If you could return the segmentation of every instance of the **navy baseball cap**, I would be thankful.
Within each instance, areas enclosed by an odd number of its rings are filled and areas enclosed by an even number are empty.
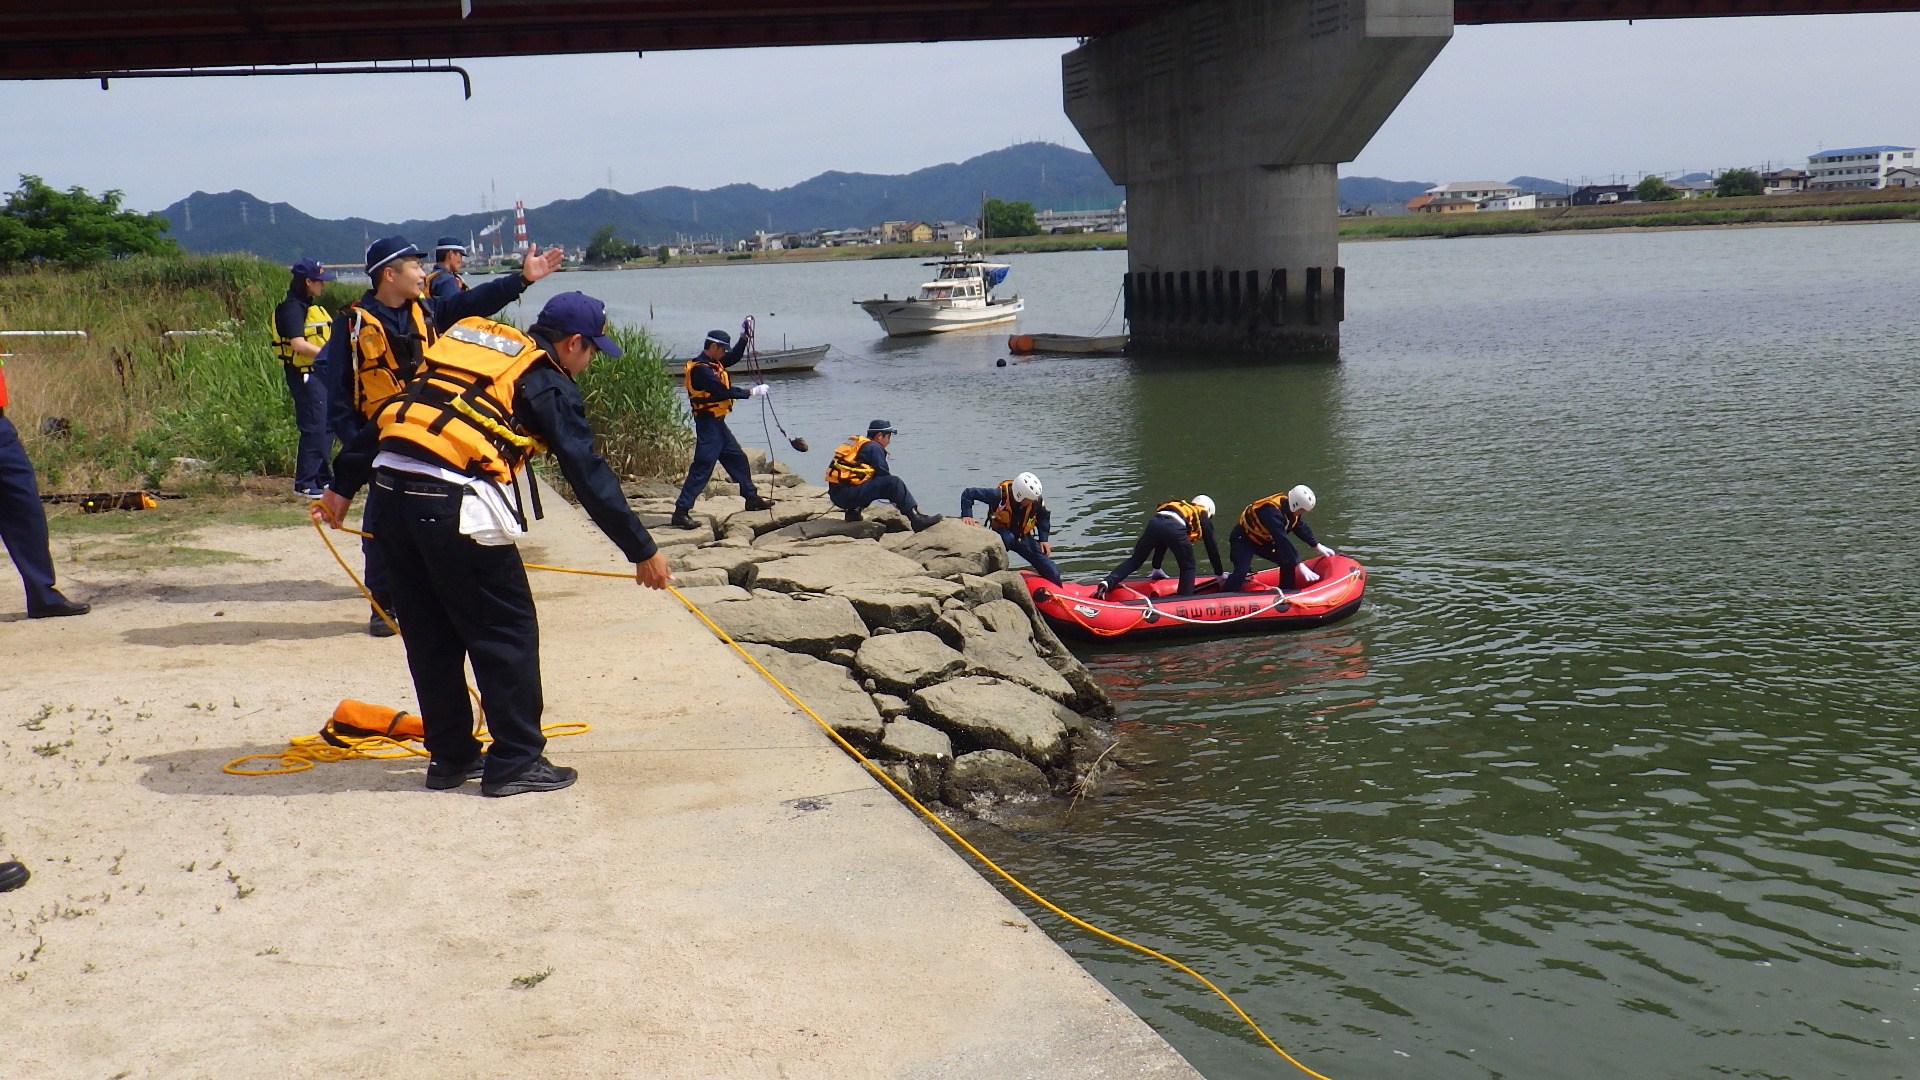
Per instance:
[[[336,275],[324,268],[315,258],[304,258],[291,265],[290,270],[293,275],[311,280],[326,281],[336,280]]]
[[[407,257],[425,257],[423,253],[402,236],[390,236],[372,242],[365,251],[365,269],[370,277],[381,267],[397,259]]]
[[[435,245],[435,253],[446,251],[457,251],[464,254],[467,250],[460,238],[452,236],[441,236]]]
[[[705,342],[719,345],[724,348],[731,347],[732,337],[724,330],[713,330],[706,335]]]
[[[868,436],[879,434],[894,434],[898,432],[887,420],[877,419],[870,422],[867,432]]]
[[[608,356],[616,358],[622,355],[621,347],[607,335],[607,321],[604,304],[598,299],[577,291],[557,294],[547,301],[536,320],[539,324],[563,337],[578,334],[585,335],[597,349]]]

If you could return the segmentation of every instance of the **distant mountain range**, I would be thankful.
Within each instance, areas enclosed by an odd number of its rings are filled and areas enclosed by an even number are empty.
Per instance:
[[[667,187],[626,194],[603,188],[580,197],[527,208],[529,235],[536,243],[583,247],[597,228],[610,224],[626,241],[661,244],[682,236],[738,238],[758,230],[783,231],[870,226],[886,220],[976,221],[982,191],[992,197],[1033,203],[1037,209],[1083,210],[1112,208],[1125,197],[1091,154],[1049,143],[1031,142],[902,175],[827,172],[781,190],[740,183],[709,190]],[[496,215],[469,212],[432,220],[381,222],[363,218],[320,219],[285,203],[268,203],[243,190],[214,194],[198,191],[163,210],[175,238],[188,250],[202,252],[248,252],[282,263],[310,255],[328,263],[356,263],[370,239],[399,233],[425,248],[441,235],[471,236],[491,224]],[[1425,181],[1395,181],[1372,177],[1341,177],[1338,196],[1341,207],[1371,205],[1391,213],[1435,184]],[[1510,181],[1525,190],[1565,192],[1566,184],[1524,175]]]

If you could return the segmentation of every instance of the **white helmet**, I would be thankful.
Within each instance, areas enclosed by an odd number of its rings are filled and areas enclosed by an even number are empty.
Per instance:
[[[1313,510],[1317,502],[1316,495],[1310,487],[1303,484],[1294,487],[1288,492],[1287,499],[1290,509],[1299,513],[1304,513]]]
[[[1011,483],[1011,493],[1016,500],[1023,501],[1039,501],[1042,496],[1042,484],[1038,477],[1030,472],[1023,472],[1014,478]]]
[[[1210,496],[1204,495],[1196,495],[1192,502],[1200,507],[1210,516],[1216,514],[1216,506],[1214,501]]]

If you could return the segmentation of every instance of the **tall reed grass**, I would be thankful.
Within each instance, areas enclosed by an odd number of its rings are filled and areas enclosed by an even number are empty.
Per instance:
[[[12,400],[9,410],[48,491],[158,485],[176,457],[195,458],[228,475],[289,475],[298,439],[280,366],[270,347],[269,320],[289,281],[286,268],[253,257],[174,255],[126,259],[76,271],[38,270],[0,276],[0,329],[86,329],[88,338],[0,338]],[[642,331],[622,328],[614,332],[628,353],[618,361],[600,357],[580,381],[605,454],[621,474],[635,478],[671,470],[688,440],[682,405],[665,375],[664,354]],[[320,300],[332,312],[359,295],[361,288],[334,282]],[[167,339],[166,330],[213,330],[218,334]]]

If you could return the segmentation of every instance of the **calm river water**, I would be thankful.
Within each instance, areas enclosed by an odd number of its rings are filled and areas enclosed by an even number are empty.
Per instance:
[[[914,288],[922,268],[898,261],[563,275],[534,295],[581,287],[680,346],[754,312],[766,343],[840,345],[817,375],[777,383],[783,418],[815,448],[795,464],[815,473],[833,443],[878,416],[896,422],[895,466],[933,511],[952,514],[958,488],[1032,468],[1045,480],[1068,573],[1091,577],[1118,561],[1154,502],[1208,492],[1231,514],[1250,499],[1306,481],[1320,493],[1315,530],[1371,567],[1368,607],[1352,622],[1308,633],[1103,652],[1088,658],[1124,703],[1126,729],[1151,761],[1129,794],[1081,806],[1064,830],[989,835],[992,853],[1073,911],[1181,957],[1217,978],[1293,1052],[1333,1078],[1920,1078],[1920,687],[1916,549],[1920,226],[1856,226],[1351,244],[1342,249],[1352,289],[1341,360],[1250,366],[1194,360],[1038,359],[996,368],[1006,329],[889,343],[848,300]],[[1288,1075],[1210,997],[1155,963],[1049,926],[1089,968],[1215,1080]],[[1090,333],[1111,310],[1124,253],[1017,256],[1009,283],[1030,301],[1026,329]],[[756,410],[741,408],[734,429],[761,446]]]

